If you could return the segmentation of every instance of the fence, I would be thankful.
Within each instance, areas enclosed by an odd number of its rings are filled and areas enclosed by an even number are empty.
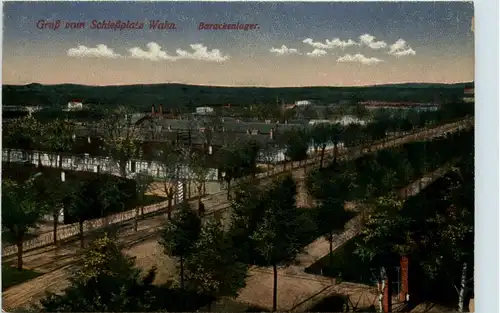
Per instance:
[[[136,209],[135,209],[97,219],[85,221],[83,226],[84,232],[99,228],[108,225],[116,224],[131,220],[136,217]],[[417,193],[433,181],[444,174],[449,169],[444,167],[432,172],[429,176],[422,178],[403,189],[405,198],[410,194]],[[28,250],[49,245],[54,242],[53,232],[49,232],[41,235],[34,239],[28,240],[23,243],[23,250]],[[57,239],[61,240],[76,236],[80,232],[78,223],[68,225],[58,228]],[[162,210],[169,204],[165,201],[160,203],[147,206],[143,208],[144,214],[147,214]],[[274,168],[270,171],[255,175],[259,180],[269,176],[273,176],[283,172],[283,169]],[[13,245],[3,247],[3,256],[6,257],[17,253],[17,246]],[[218,198],[224,195],[227,191],[220,191],[209,196],[209,198]],[[453,129],[461,121],[451,124],[443,125],[444,129]],[[293,162],[290,165],[293,169],[305,165],[301,162]],[[305,163],[309,165],[318,163],[316,159],[308,159]],[[384,149],[383,145],[376,149]],[[414,134],[420,133],[416,131]],[[386,138],[383,142],[387,142]]]
[[[84,233],[109,225],[121,223],[132,220],[136,217],[136,209],[134,209],[100,218],[84,221],[83,228]],[[38,248],[52,244],[54,241],[54,235],[52,231],[48,233],[45,233],[31,240],[26,240],[23,244],[23,251]],[[80,233],[79,223],[74,223],[58,228],[57,237],[58,241],[74,237]],[[145,206],[143,210],[146,215],[166,208],[169,202],[165,201],[154,205]],[[11,245],[7,246],[4,246],[2,250],[2,256],[5,257],[16,254],[18,250],[16,245]]]
[[[42,166],[58,168],[60,160],[62,169],[76,171],[96,172],[109,174],[117,176],[122,176],[120,169],[119,163],[109,157],[94,157],[87,154],[81,155],[76,155],[62,156],[52,153],[41,151],[30,151],[15,149],[6,149],[2,151],[2,161],[7,162],[21,162],[36,165],[40,162]],[[127,162],[125,168],[127,176],[139,172],[146,172],[152,176],[158,178],[164,178],[165,171],[162,164],[155,161],[132,160]],[[195,175],[186,165],[179,166],[178,177],[185,179],[193,179]],[[218,181],[218,169],[210,169],[207,174],[206,181]]]

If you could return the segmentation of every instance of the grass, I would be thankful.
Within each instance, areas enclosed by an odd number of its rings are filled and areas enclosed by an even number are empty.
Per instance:
[[[373,285],[372,270],[375,266],[369,262],[362,260],[361,257],[354,253],[356,246],[356,239],[352,239],[337,249],[332,254],[332,263],[330,266],[330,254],[324,257],[306,269],[306,272],[313,274],[339,278],[343,281],[358,283]]]
[[[3,264],[2,267],[2,291],[6,290],[6,289],[11,287],[22,283],[35,278],[43,274],[41,273],[27,269],[23,269],[20,271],[16,268]]]

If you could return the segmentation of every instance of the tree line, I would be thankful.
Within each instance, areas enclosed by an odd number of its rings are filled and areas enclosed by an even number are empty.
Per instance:
[[[448,84],[411,84],[362,87],[310,87],[288,88],[232,87],[195,86],[191,85],[173,84],[138,85],[120,86],[87,86],[67,84],[59,85],[51,85],[31,84],[22,86],[4,85],[2,91],[4,103],[10,105],[34,105],[61,109],[72,99],[83,99],[87,103],[91,103],[107,109],[125,104],[136,111],[149,111],[152,104],[158,104],[163,103],[165,108],[172,108],[192,112],[196,106],[207,105],[223,105],[230,104],[234,106],[257,104],[262,103],[270,105],[276,103],[277,97],[291,104],[295,101],[309,99],[323,104],[352,99],[365,100],[409,101],[431,102],[437,100],[458,98],[463,96],[464,87],[470,87],[474,83]]]
[[[463,244],[464,240],[470,243],[473,178],[473,132],[468,132],[449,135],[435,141],[410,143],[396,149],[392,148],[351,161],[334,162],[311,173],[307,179],[308,189],[317,202],[317,208],[304,211],[297,207],[295,199],[297,191],[293,178],[289,175],[275,179],[267,188],[261,188],[253,182],[251,177],[241,180],[232,194],[231,214],[228,225],[212,218],[205,221],[185,203],[165,220],[160,241],[166,254],[178,260],[179,282],[159,287],[153,285],[154,267],[146,277],[141,277],[131,261],[124,257],[112,238],[105,237],[91,244],[85,255],[85,261],[74,276],[70,287],[61,295],[50,295],[42,301],[43,311],[117,311],[130,310],[131,306],[138,311],[179,310],[193,310],[189,303],[210,305],[215,299],[225,296],[233,297],[244,287],[249,264],[270,265],[274,271],[273,310],[277,310],[277,283],[279,267],[289,265],[302,248],[317,237],[324,236],[332,243],[336,235],[352,217],[352,213],[346,211],[344,204],[349,201],[363,201],[371,206],[370,214],[366,214],[360,236],[361,240],[357,252],[365,258],[377,261],[381,269],[390,266],[394,255],[410,256],[413,263],[431,277],[440,277],[433,281],[444,279],[440,275],[445,269],[461,295],[461,279],[457,280],[457,270],[472,269],[469,251]],[[458,158],[460,162],[454,164],[453,171],[443,188],[439,188],[438,196],[426,202],[418,195],[404,201],[396,199],[391,192],[444,164]],[[27,197],[29,182],[18,191],[6,193],[9,212],[26,212],[26,216],[16,213],[18,220],[34,223],[29,214],[35,206]]]

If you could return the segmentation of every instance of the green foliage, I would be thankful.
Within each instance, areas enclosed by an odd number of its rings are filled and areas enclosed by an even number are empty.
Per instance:
[[[213,219],[209,219],[202,229],[200,237],[194,246],[193,252],[186,258],[186,277],[188,286],[202,294],[206,294],[215,297],[225,296],[236,297],[240,289],[244,287],[248,269],[247,265],[239,261],[232,244],[231,237],[224,230],[220,222]]]
[[[234,180],[249,174],[255,175],[257,171],[257,161],[261,147],[257,141],[253,140],[247,140],[242,142],[237,142],[231,145],[224,146],[217,152],[217,161],[219,170],[224,173],[223,179],[229,184]],[[228,192],[230,191],[228,187]]]
[[[5,132],[1,135],[7,148],[19,148],[29,150],[38,149],[42,148],[43,144],[42,136],[44,135],[44,131],[42,131],[42,124],[32,117],[22,117],[24,118],[19,118],[9,121],[2,125],[2,130]]]
[[[276,181],[268,190],[265,194],[267,206],[262,221],[258,226],[256,230],[251,237],[255,244],[257,252],[265,259],[267,263],[275,265],[280,262],[292,260],[299,251],[300,247],[299,237],[297,235],[297,229],[300,228],[299,221],[299,215],[296,206],[295,198],[296,194],[296,185],[291,176],[287,176],[281,180]]]
[[[301,161],[306,160],[310,142],[310,137],[305,129],[295,129],[287,132],[283,135],[283,142],[285,149],[285,156],[287,160],[296,161]]]
[[[333,131],[331,125],[327,124],[320,123],[315,125],[314,125],[312,129],[310,131],[310,135],[312,139],[314,147],[317,148],[321,148],[325,146],[332,141],[332,133]]]
[[[106,211],[116,211],[117,207],[119,207],[119,211],[124,209],[124,205],[122,201],[122,196],[117,184],[112,181],[103,179],[98,177],[88,181],[78,182],[67,182],[69,192],[67,197],[65,200],[65,207],[69,216],[80,222],[100,216],[104,216]]]
[[[48,85],[32,84],[20,86],[10,85],[4,85],[2,91],[2,97],[5,104],[12,105],[40,105],[59,109],[66,105],[70,99],[85,97],[84,102],[94,104],[104,108],[112,108],[125,103],[130,107],[143,112],[150,111],[151,105],[160,103],[169,104],[164,110],[171,108],[181,109],[192,112],[194,108],[202,103],[207,105],[216,106],[231,104],[234,108],[241,105],[262,104],[258,107],[270,110],[279,111],[282,105],[276,105],[276,97],[290,103],[297,100],[310,99],[325,104],[353,98],[357,102],[364,100],[409,101],[434,102],[438,92],[442,99],[451,99],[463,96],[463,91],[466,84],[458,84],[405,84],[368,87],[304,87],[270,88],[248,87],[217,87],[174,84],[162,84],[115,86],[88,86],[67,84],[57,85]],[[254,110],[263,116],[276,116],[261,110]]]
[[[410,239],[408,228],[410,221],[400,213],[403,206],[403,202],[392,195],[391,196],[381,197],[375,200],[373,206],[373,211],[366,219],[364,227],[360,232],[361,241],[356,251],[362,258],[370,261],[377,257],[382,259],[382,262],[387,262],[387,259],[395,253],[407,254],[413,247],[411,242],[406,239]]]
[[[234,193],[231,203],[231,220],[229,232],[233,242],[233,246],[239,256],[239,260],[248,264],[252,264],[256,258],[253,243],[250,236],[255,232],[264,215],[266,205],[263,190],[249,180],[240,183]]]
[[[164,247],[166,255],[182,257],[180,256],[186,256],[193,251],[194,245],[200,236],[201,226],[201,221],[198,215],[193,210],[187,202],[183,202],[178,212],[174,215],[170,221],[167,221],[163,230],[160,243]]]
[[[46,312],[99,312],[150,311],[155,310],[150,305],[155,302],[155,297],[152,291],[152,285],[155,275],[155,268],[151,269],[146,277],[141,277],[139,269],[135,268],[133,260],[122,253],[114,241],[106,235],[102,238],[96,240],[85,250],[81,267],[76,270],[70,281],[70,286],[64,290],[63,294],[57,294],[49,293],[41,302],[41,309]]]
[[[343,135],[343,140],[344,146],[349,147],[356,146],[364,142],[365,138],[363,131],[363,126],[362,126],[358,124],[349,124],[345,129]]]
[[[193,211],[188,202],[183,202],[178,212],[173,218],[169,219],[165,225],[161,235],[160,243],[163,247],[166,254],[172,256],[179,257],[180,277],[180,285],[181,289],[184,289],[184,259],[194,252],[196,242],[199,238],[201,231],[201,220],[198,214]]]
[[[7,179],[2,180],[2,227],[9,230],[13,236],[15,242],[18,247],[18,269],[22,270],[22,246],[25,236],[30,228],[35,228],[42,217],[46,213],[44,206],[37,203],[36,193],[33,184],[34,177],[22,183],[17,183]]]
[[[75,135],[75,124],[69,120],[55,119],[46,124],[44,128],[45,134],[45,140],[47,147],[50,151],[60,152],[66,152],[70,151],[74,143],[73,138],[74,133]]]

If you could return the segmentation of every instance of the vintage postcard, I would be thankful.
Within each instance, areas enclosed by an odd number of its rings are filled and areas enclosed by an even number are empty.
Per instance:
[[[85,2],[7,2],[3,4],[2,135],[2,302],[4,311],[28,309],[43,312],[183,312],[196,311],[241,312],[281,311],[310,312],[370,311],[445,312],[474,310],[474,5],[470,2]]]

